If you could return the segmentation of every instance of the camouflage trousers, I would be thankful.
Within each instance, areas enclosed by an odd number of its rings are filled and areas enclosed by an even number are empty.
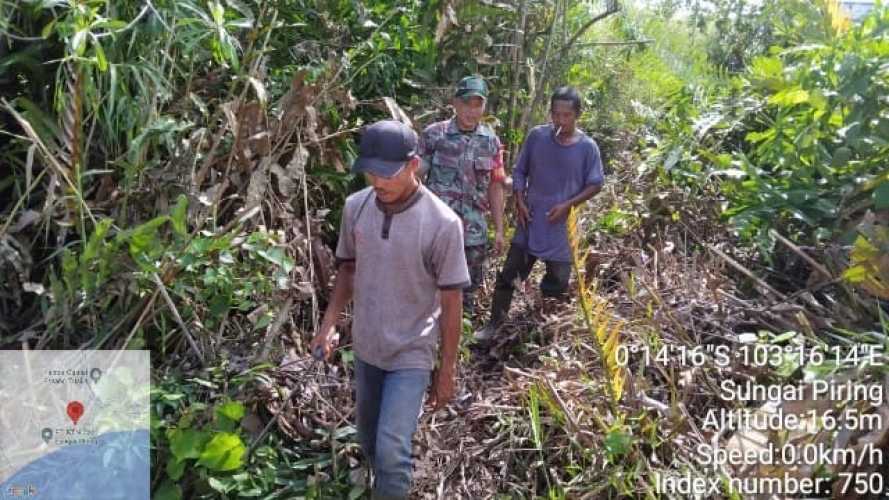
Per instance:
[[[463,301],[464,313],[471,317],[475,315],[476,296],[477,290],[481,287],[484,277],[485,264],[487,255],[487,249],[486,245],[464,246],[465,256],[470,276],[470,286],[464,289],[463,294]]]

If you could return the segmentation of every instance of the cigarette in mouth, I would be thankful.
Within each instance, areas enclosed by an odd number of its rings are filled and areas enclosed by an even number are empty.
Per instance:
[[[560,135],[562,129],[561,125],[556,131],[555,135],[557,136]]]

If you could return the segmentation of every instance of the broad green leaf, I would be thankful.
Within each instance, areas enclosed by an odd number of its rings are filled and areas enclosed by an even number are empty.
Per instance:
[[[878,210],[884,210],[889,209],[889,182],[884,182],[877,187],[873,192],[872,199],[873,197],[874,208]]]
[[[172,459],[167,462],[166,470],[168,477],[173,481],[179,481],[183,476],[186,464],[184,460]]]
[[[170,450],[177,459],[181,461],[190,458],[200,458],[202,449],[209,438],[208,432],[191,429],[175,429],[169,432]]]
[[[834,151],[831,163],[832,167],[841,167],[846,165],[850,160],[852,155],[852,151],[847,147],[841,147]]]
[[[772,95],[768,100],[770,104],[788,107],[803,103],[809,101],[809,93],[805,90],[797,87],[784,90]]]
[[[230,471],[240,468],[243,464],[242,460],[246,449],[241,439],[238,435],[231,433],[220,433],[215,435],[207,445],[201,454],[198,463],[212,470],[219,471]]]
[[[257,253],[262,257],[269,261],[278,265],[288,274],[293,269],[294,263],[292,259],[288,257],[283,249],[279,247],[274,247],[267,250],[259,250]]]
[[[245,413],[245,408],[243,404],[236,401],[232,401],[217,407],[216,411],[217,415],[221,415],[233,421],[237,422],[241,420]]]
[[[854,284],[863,282],[867,277],[868,273],[864,266],[853,266],[844,271],[843,278],[850,282]]]
[[[182,492],[181,487],[168,480],[164,482],[154,495],[152,497],[153,500],[182,500]]]
[[[783,64],[780,58],[774,57],[761,56],[754,58],[750,68],[751,75],[757,78],[767,80],[781,80],[783,76]]]

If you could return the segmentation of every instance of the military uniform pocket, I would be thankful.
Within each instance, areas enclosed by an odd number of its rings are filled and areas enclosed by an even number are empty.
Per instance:
[[[433,155],[432,166],[428,175],[428,181],[430,185],[451,186],[457,181],[459,173],[459,164],[458,157],[437,150]]]
[[[494,164],[493,157],[487,156],[485,157],[480,157],[476,159],[474,167],[477,170],[489,171],[492,170]]]

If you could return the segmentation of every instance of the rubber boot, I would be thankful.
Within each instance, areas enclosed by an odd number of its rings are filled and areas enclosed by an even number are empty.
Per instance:
[[[483,328],[475,332],[474,337],[477,341],[483,342],[490,340],[494,335],[508,313],[511,303],[514,291],[513,289],[498,289],[495,289],[495,291],[492,303],[490,320]]]

